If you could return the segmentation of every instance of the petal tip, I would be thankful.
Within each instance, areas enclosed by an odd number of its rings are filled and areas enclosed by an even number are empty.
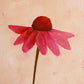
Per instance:
[[[8,25],[8,28],[11,29],[11,27],[14,25]]]
[[[75,37],[75,35],[73,34],[69,34],[71,35],[67,37],[70,38]]]
[[[8,24],[8,28],[11,30],[10,24],[9,26]]]
[[[22,50],[25,54],[27,51],[23,48],[22,49]]]
[[[14,45],[16,45],[15,41],[13,44]]]
[[[69,46],[65,49],[70,50],[71,50],[71,46]]]
[[[57,51],[52,53],[56,56],[60,56],[60,51]]]
[[[71,37],[75,37],[75,35],[73,33]]]
[[[71,50],[71,47],[68,49]]]
[[[76,37],[74,36],[76,35],[72,34],[73,37]]]
[[[42,53],[42,55],[46,55],[46,53]]]
[[[25,46],[24,48],[24,44],[22,47],[22,51],[25,53],[28,52],[29,48],[28,50]]]
[[[10,27],[10,25],[7,26]]]
[[[60,56],[60,52],[56,54],[56,56]]]
[[[18,45],[15,41],[13,44],[14,46]]]

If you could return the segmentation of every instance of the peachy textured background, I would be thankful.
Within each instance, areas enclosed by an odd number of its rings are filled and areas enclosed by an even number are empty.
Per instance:
[[[48,49],[47,55],[45,56],[39,55],[38,65],[37,72],[36,80],[36,84],[84,84],[84,0],[0,0],[0,84],[32,84],[33,69],[34,65],[35,55],[36,49],[36,45],[27,53],[23,53],[21,49],[22,45],[14,46],[13,43],[18,36],[18,35],[14,33],[10,30],[8,29],[8,25],[14,25],[31,26],[33,20],[38,16],[47,16],[52,19],[51,20],[53,25],[53,28],[63,31],[70,32],[76,35],[75,36],[75,37],[69,39],[72,49],[71,51],[66,50],[61,47],[60,46],[61,55],[57,57]]]

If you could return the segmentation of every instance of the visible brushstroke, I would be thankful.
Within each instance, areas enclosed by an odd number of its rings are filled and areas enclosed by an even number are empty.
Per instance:
[[[57,56],[61,55],[60,54],[60,51],[58,45],[58,44],[64,48],[68,50],[71,50],[70,43],[69,45],[68,38],[74,37],[74,35],[70,33],[57,30],[53,29],[52,30],[52,25],[51,21],[48,17],[44,16],[40,16],[38,17],[33,21],[32,26],[32,27],[17,26],[15,25],[8,25],[9,28],[14,32],[18,34],[20,34],[20,35],[16,40],[14,44],[15,45],[23,43],[23,47],[22,48],[23,52],[25,52],[25,53],[31,49],[35,44],[36,42],[37,46],[36,56],[34,68],[33,80],[32,84],[35,84],[36,70],[38,58],[39,52],[40,51],[42,55],[45,55],[47,51],[47,45],[49,49]],[[21,84],[22,82],[22,78],[20,82]]]
[[[21,34],[16,40],[14,44],[15,45],[17,45],[23,43],[23,47],[22,48],[23,52],[26,52],[30,50],[35,44],[36,43],[42,55],[45,55],[47,51],[47,47],[46,49],[47,45],[49,49],[50,48],[51,51],[57,56],[61,55],[60,54],[60,53],[59,49],[58,44],[64,48],[68,50],[72,50],[71,49],[70,45],[67,39],[73,37],[74,37],[74,35],[70,33],[57,30],[53,29],[52,30],[52,25],[51,21],[48,17],[44,16],[40,16],[38,17],[33,21],[32,26],[33,27],[28,27],[13,25],[8,25],[9,28],[14,32],[18,34]],[[41,40],[42,42],[39,41]]]

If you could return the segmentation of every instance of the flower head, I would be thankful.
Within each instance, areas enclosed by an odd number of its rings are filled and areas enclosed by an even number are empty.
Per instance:
[[[33,21],[32,28],[38,31],[48,31],[52,29],[52,24],[49,18],[44,16],[40,16],[38,17]]]
[[[17,45],[23,43],[22,49],[24,53],[25,52],[26,52],[31,49],[34,45],[36,43],[37,46],[42,54],[45,55],[47,51],[47,47],[57,56],[61,55],[60,54],[59,48],[58,44],[59,45],[64,48],[68,50],[72,49],[71,48],[70,45],[68,41],[68,38],[70,38],[74,36],[73,34],[66,32],[65,32],[58,30],[52,29],[52,24],[49,18],[44,16],[40,16],[36,18],[33,22],[32,27],[19,26],[13,25],[8,25],[9,28],[13,31],[18,34],[20,34],[20,35],[16,40],[14,43],[14,45]]]

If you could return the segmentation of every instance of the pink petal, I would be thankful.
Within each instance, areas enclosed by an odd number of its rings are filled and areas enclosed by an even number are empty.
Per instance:
[[[29,35],[28,39],[24,42],[24,44],[22,48],[23,52],[26,52],[34,46],[36,38],[37,32],[38,31],[34,31]]]
[[[46,43],[50,49],[55,55],[59,56],[60,54],[59,48],[53,39],[47,31],[46,33],[45,31],[44,36],[46,40]]]
[[[65,32],[58,30],[53,29],[51,30],[55,36],[61,36],[63,38],[70,38],[75,36],[73,34],[68,32]]]
[[[23,43],[21,42],[25,42],[24,41],[23,35],[20,35],[16,40],[14,43],[14,45],[17,45]]]
[[[42,33],[40,31],[37,35],[36,39],[36,43],[40,51],[43,55],[45,55],[47,51],[47,48],[45,38],[44,38]]]
[[[26,30],[30,28],[30,27],[21,26],[13,25],[8,25],[9,29],[10,29],[14,32],[20,34],[21,34],[26,31]]]
[[[54,31],[51,31],[49,32],[51,36],[55,41],[57,43],[64,48],[70,50],[71,48],[69,42],[66,40],[68,39],[61,36],[56,33],[55,35],[53,32]],[[56,34],[57,34],[57,35],[56,36]]]
[[[29,30],[27,30],[22,34],[18,37],[14,43],[14,45],[16,45],[20,44],[26,40],[31,33],[32,31],[33,33],[33,29]]]

